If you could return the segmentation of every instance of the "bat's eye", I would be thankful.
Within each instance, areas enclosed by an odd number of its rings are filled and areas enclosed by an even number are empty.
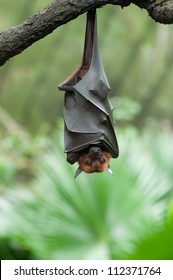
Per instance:
[[[104,158],[100,158],[100,162],[101,164],[105,163],[106,160]]]
[[[85,162],[86,165],[90,166],[92,163],[91,159],[87,159]]]

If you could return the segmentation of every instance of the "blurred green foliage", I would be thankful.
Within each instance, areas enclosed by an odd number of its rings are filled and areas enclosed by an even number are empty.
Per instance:
[[[132,6],[122,10],[118,7],[107,6],[98,10],[98,28],[101,51],[105,68],[111,87],[110,97],[115,109],[114,115],[120,148],[120,158],[110,161],[114,176],[108,173],[87,175],[83,173],[74,181],[75,167],[66,163],[63,151],[63,123],[62,119],[63,93],[57,91],[57,85],[66,79],[81,62],[85,24],[85,14],[67,24],[59,28],[51,34],[8,62],[0,70],[0,238],[0,259],[173,259],[173,139],[172,124],[173,120],[172,99],[173,74],[172,59],[173,32],[171,26],[164,26],[155,23],[147,16],[146,12]],[[14,2],[7,0],[1,0],[0,19],[0,32],[18,24],[52,1],[24,1]]]
[[[113,104],[117,110],[122,110],[122,105],[127,98],[140,105],[140,109],[129,121],[137,127],[141,127],[149,123],[154,119],[158,122],[162,122],[166,119],[173,121],[172,99],[173,75],[172,61],[173,57],[172,51],[173,37],[172,27],[158,24],[151,20],[147,15],[146,11],[140,10],[136,7],[132,6],[122,10],[120,7],[108,6],[98,10],[98,27],[99,39],[104,66],[111,86],[111,95]],[[85,26],[85,15],[83,15],[59,28],[42,40],[33,45],[21,54],[7,62],[0,70],[1,104],[10,114],[13,118],[33,132],[46,131],[56,127],[56,118],[62,115],[63,93],[57,91],[57,85],[65,79],[77,68],[81,61]],[[0,25],[1,31],[21,23],[26,18],[44,7],[51,0],[39,1],[21,1],[17,3],[12,3],[7,0],[2,0],[0,12]],[[11,8],[9,11],[9,2]],[[124,121],[123,119],[117,122]]]
[[[51,142],[45,142],[34,161],[35,165],[35,178],[28,180],[24,183],[19,180],[9,187],[5,184],[7,180],[1,181],[0,215],[0,235],[10,241],[8,245],[11,250],[12,244],[19,250],[19,258],[21,254],[38,259],[148,259],[173,259],[173,245],[172,230],[173,224],[172,213],[172,193],[173,189],[172,172],[166,168],[168,162],[173,166],[173,158],[167,153],[162,153],[165,144],[167,148],[173,140],[173,133],[162,134],[153,143],[154,131],[145,133],[141,136],[133,130],[129,129],[123,134],[119,132],[119,138],[121,155],[118,161],[112,161],[111,165],[113,172],[113,177],[108,173],[87,175],[83,173],[74,181],[75,168],[65,164],[61,137],[54,136]],[[23,147],[23,140],[27,141],[27,136],[22,136],[20,144]],[[160,155],[159,161],[156,155]]]

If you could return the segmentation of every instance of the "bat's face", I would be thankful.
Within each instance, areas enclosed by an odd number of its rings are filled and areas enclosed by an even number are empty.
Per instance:
[[[85,172],[88,173],[98,172],[102,172],[108,169],[109,167],[109,161],[111,157],[111,154],[108,152],[102,151],[100,147],[94,146],[93,146],[89,148],[88,152],[84,153],[79,159],[78,162],[80,170]]]

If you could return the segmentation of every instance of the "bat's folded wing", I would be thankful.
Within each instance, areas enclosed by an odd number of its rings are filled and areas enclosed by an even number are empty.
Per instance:
[[[64,111],[65,129],[64,137],[65,145],[65,152],[69,153],[66,158],[70,163],[74,163],[78,159],[79,153],[91,145],[100,145],[102,148],[111,153],[112,157],[118,157],[118,146],[116,137],[113,126],[114,125],[112,115],[112,107],[108,98],[108,94],[110,90],[109,84],[104,70],[98,45],[96,20],[95,11],[88,13],[85,41],[83,60],[82,64],[76,72],[72,76],[59,86],[59,89],[66,90],[65,97]]]

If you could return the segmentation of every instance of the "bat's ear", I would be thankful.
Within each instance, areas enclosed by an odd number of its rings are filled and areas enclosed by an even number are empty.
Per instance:
[[[82,170],[79,166],[78,169],[76,171],[74,178],[76,178],[82,171]]]
[[[108,166],[107,170],[112,176],[113,174],[113,173],[110,167],[111,166]]]

